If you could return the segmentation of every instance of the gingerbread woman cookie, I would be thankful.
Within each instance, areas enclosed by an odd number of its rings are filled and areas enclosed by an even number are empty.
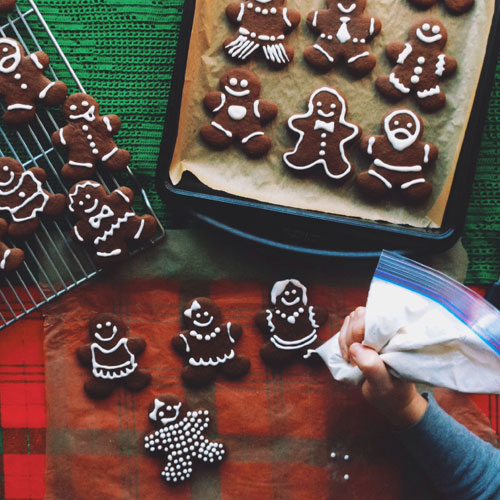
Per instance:
[[[8,224],[6,220],[0,218],[0,274],[3,272],[9,272],[15,270],[20,267],[24,260],[24,251],[18,248],[10,248],[3,242],[3,238],[6,236],[8,228]]]
[[[51,216],[61,215],[66,206],[66,197],[62,194],[52,194],[43,189],[42,185],[46,178],[46,173],[43,169],[35,167],[25,171],[18,161],[4,156],[0,161],[0,211],[8,212],[11,218],[8,229],[9,236],[13,238],[24,238],[32,234],[39,226],[39,216],[43,214]]]
[[[134,195],[129,187],[120,187],[109,194],[102,185],[94,181],[81,181],[72,187],[69,193],[69,210],[80,218],[73,228],[72,235],[74,240],[92,247],[95,252],[94,261],[99,264],[106,264],[124,260],[128,255],[126,240],[141,241],[151,239],[155,234],[157,225],[156,220],[151,215],[137,216],[132,208]]]
[[[164,394],[157,397],[150,405],[148,411],[149,418],[157,430],[144,437],[144,449],[158,457],[165,457],[166,464],[161,474],[165,481],[171,485],[179,484],[190,478],[197,463],[209,465],[214,465],[222,461],[226,453],[224,445],[220,442],[208,439],[205,435],[210,422],[210,418],[208,410],[199,409],[194,411],[189,410],[174,394]]]
[[[465,13],[473,7],[475,0],[444,0],[444,5],[451,13],[459,15]],[[432,6],[436,4],[439,0],[408,0],[413,4],[418,7],[424,9]]]
[[[20,126],[32,120],[36,114],[36,101],[42,102],[48,106],[54,106],[62,103],[67,95],[67,88],[64,82],[60,81],[52,82],[43,74],[49,63],[49,58],[46,53],[39,51],[27,56],[22,45],[15,40],[3,37],[0,41],[0,94],[4,97],[6,109],[4,119],[7,124],[15,126]]]
[[[230,322],[222,323],[221,312],[217,305],[211,300],[207,298],[196,298],[189,302],[183,314],[183,321],[186,329],[172,339],[172,346],[177,353],[184,357],[186,363],[181,373],[183,381],[189,386],[201,386],[211,383],[219,371],[228,378],[233,379],[241,378],[249,371],[250,362],[247,358],[236,355],[234,348],[236,343],[242,335],[242,329],[240,325]]]
[[[11,11],[14,9],[17,0],[0,0],[0,13],[6,13]]]
[[[440,80],[455,73],[457,66],[457,61],[452,57],[445,55],[443,51],[447,41],[447,32],[443,24],[438,19],[424,19],[410,29],[407,43],[397,42],[390,43],[386,48],[386,56],[396,65],[388,76],[381,76],[376,81],[376,85],[380,92],[392,100],[397,101],[408,95],[413,91],[416,95],[418,105],[423,109],[429,111],[437,111],[445,105],[446,97],[440,86]]]
[[[285,36],[296,28],[301,20],[300,12],[285,7],[286,0],[249,0],[247,1],[230,3],[226,9],[226,15],[231,22],[240,26],[237,34],[233,37],[225,40],[224,45],[226,52],[231,58],[242,62],[248,59],[252,54],[261,49],[267,61],[274,66],[283,67],[293,60],[294,52],[293,48],[285,43]]]
[[[272,143],[270,137],[266,136],[263,130],[262,125],[272,120],[276,117],[278,109],[275,104],[267,100],[259,99],[261,91],[261,85],[257,75],[245,69],[238,68],[227,71],[220,80],[221,92],[211,92],[207,94],[204,100],[205,107],[211,112],[216,114],[212,122],[201,129],[201,137],[209,144],[220,149],[226,148],[233,142],[237,142],[247,155],[253,157],[259,157],[264,155],[270,150]]]
[[[288,122],[288,127],[300,136],[294,149],[287,150],[283,156],[283,160],[287,166],[295,170],[304,170],[312,168],[318,165],[323,167],[327,176],[336,181],[344,180],[354,172],[353,167],[346,154],[346,146],[355,141],[361,134],[361,128],[356,124],[346,121],[347,104],[343,95],[334,89],[324,87],[315,91],[309,99],[308,110],[306,114],[293,115]]]
[[[307,62],[315,68],[325,71],[331,69],[343,59],[349,71],[357,76],[362,76],[370,72],[376,66],[376,58],[369,50],[368,43],[381,31],[381,23],[379,19],[367,16],[363,14],[366,4],[366,0],[327,0],[327,10],[318,10],[308,13],[307,22],[310,29],[319,35],[315,44],[305,49],[304,56]]]
[[[428,198],[432,191],[432,185],[423,177],[423,169],[433,165],[437,159],[438,151],[437,146],[421,141],[424,129],[421,117],[410,110],[402,109],[389,112],[382,121],[381,126],[384,135],[362,137],[361,146],[373,160],[369,170],[360,174],[357,179],[357,183],[362,192],[372,198],[378,199],[387,195],[389,191],[398,190],[402,197],[409,202],[421,202]]]
[[[308,305],[307,289],[301,282],[295,279],[288,279],[274,283],[271,293],[271,300],[273,307],[262,311],[256,315],[255,320],[256,325],[268,339],[260,350],[261,357],[265,363],[274,366],[284,366],[300,359],[309,359],[313,349],[319,345],[318,330],[328,319],[328,312],[321,307]]]
[[[128,151],[118,148],[113,138],[118,132],[121,126],[120,118],[116,115],[100,116],[99,111],[99,105],[95,99],[87,94],[79,93],[69,96],[63,107],[63,114],[67,122],[66,126],[52,133],[52,141],[55,146],[68,148],[68,161],[63,167],[61,172],[64,177],[71,180],[85,179],[93,176],[97,165],[101,165],[107,169],[113,171],[123,170],[129,165],[131,156]]]
[[[136,358],[144,352],[146,344],[142,338],[127,338],[127,326],[117,315],[106,313],[100,313],[89,322],[89,333],[92,343],[80,347],[77,351],[77,358],[83,366],[90,367],[92,371],[92,378],[84,384],[85,391],[92,398],[100,399],[109,396],[121,382],[129,391],[140,391],[151,382],[150,372],[139,369]]]

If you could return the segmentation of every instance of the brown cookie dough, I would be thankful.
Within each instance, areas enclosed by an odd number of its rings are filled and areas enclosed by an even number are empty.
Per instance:
[[[129,391],[140,391],[151,382],[151,376],[149,372],[138,368],[137,358],[145,351],[146,343],[142,338],[127,338],[127,326],[116,314],[102,313],[94,317],[89,324],[89,335],[92,343],[80,347],[77,351],[77,357],[82,365],[91,368],[92,378],[84,384],[85,391],[91,398],[100,399],[109,396],[118,385],[123,384]]]
[[[112,263],[126,259],[128,255],[127,240],[144,241],[152,238],[156,232],[157,222],[151,215],[137,216],[133,210],[132,205],[134,197],[132,189],[125,187],[120,187],[109,194],[102,185],[94,181],[81,181],[73,186],[69,192],[69,210],[80,218],[72,230],[73,239],[92,248],[95,252],[94,261],[99,264],[105,264]]]
[[[231,143],[236,142],[247,155],[253,157],[259,157],[264,155],[270,150],[272,143],[270,137],[265,135],[262,126],[276,117],[278,109],[275,104],[267,100],[259,99],[261,91],[261,85],[259,79],[254,73],[242,68],[236,68],[226,72],[220,79],[220,92],[211,92],[204,98],[204,104],[208,111],[216,114],[211,123],[204,126],[200,132],[203,139],[210,145],[219,149],[227,148]]]
[[[445,6],[451,13],[459,15],[465,13],[473,7],[475,0],[444,0],[443,2]],[[412,4],[418,7],[423,9],[428,8],[436,4],[440,0],[409,0]]]
[[[61,81],[52,82],[43,74],[49,64],[49,56],[40,50],[27,56],[22,45],[14,39],[2,37],[0,41],[0,94],[4,97],[6,110],[3,118],[8,125],[19,126],[29,122],[36,116],[36,101],[42,102],[47,106],[53,106],[61,104],[67,96],[67,88],[65,83]]]
[[[325,71],[332,68],[342,61],[346,64],[348,70],[356,76],[362,76],[370,72],[376,66],[376,58],[369,50],[368,43],[381,31],[381,20],[365,15],[366,0],[327,0],[327,10],[318,10],[308,13],[307,24],[311,30],[319,35],[315,44],[305,49],[304,56],[307,62],[314,68]]]
[[[418,105],[423,109],[429,111],[437,111],[445,105],[446,97],[440,86],[441,79],[454,74],[457,68],[457,61],[452,57],[445,55],[443,51],[447,41],[447,30],[439,20],[430,18],[421,21],[410,29],[407,42],[392,42],[386,48],[386,54],[390,61],[396,64],[389,76],[380,76],[376,81],[376,85],[379,91],[393,101],[398,101],[412,92],[416,96]]]
[[[432,191],[432,185],[424,178],[423,171],[435,163],[438,153],[437,147],[421,140],[424,130],[423,122],[420,116],[408,109],[402,109],[389,112],[384,117],[381,124],[383,135],[362,137],[361,146],[373,160],[368,171],[358,175],[357,183],[362,192],[371,198],[378,199],[386,197],[392,191],[398,191],[405,201],[412,203],[425,201],[430,195]]]
[[[16,4],[16,0],[0,0],[0,13],[7,13],[13,10]]]
[[[170,394],[161,394],[149,405],[148,412],[149,418],[157,430],[144,437],[144,449],[159,458],[163,457],[166,464],[161,474],[165,481],[170,485],[174,485],[182,483],[190,478],[194,468],[201,464],[214,465],[220,463],[227,454],[223,443],[205,437],[210,421],[209,411],[204,409],[191,410],[174,395]]]
[[[316,166],[321,166],[329,178],[335,181],[343,181],[353,174],[354,168],[346,153],[346,146],[355,141],[361,134],[361,128],[356,124],[346,121],[347,104],[343,95],[338,90],[324,87],[315,91],[309,100],[307,113],[294,115],[288,120],[288,129],[300,135],[295,148],[286,151],[283,156],[283,161],[289,168],[300,171],[310,169]]]
[[[226,15],[231,22],[239,25],[238,33],[234,36],[225,40],[224,47],[228,56],[237,61],[244,62],[253,54],[261,49],[267,61],[273,66],[284,67],[292,61],[294,56],[294,49],[285,43],[286,35],[296,28],[300,22],[301,17],[299,12],[285,7],[286,0],[249,0],[247,1],[230,3],[226,9]]]
[[[20,267],[24,260],[24,254],[23,250],[16,248],[10,248],[3,242],[3,238],[6,236],[8,228],[8,224],[6,220],[0,218],[0,274],[2,273],[9,272],[15,270]]]
[[[271,299],[272,307],[262,311],[256,315],[255,320],[256,325],[268,339],[260,349],[260,356],[267,365],[282,367],[302,359],[311,359],[311,351],[317,347],[320,343],[317,333],[320,327],[324,325],[328,319],[328,312],[321,307],[308,304],[307,289],[301,282],[295,279],[287,279],[275,283],[271,292]]]
[[[34,167],[24,171],[20,163],[15,159],[4,157],[0,159],[0,211],[8,212],[10,216],[8,231],[9,236],[13,238],[24,238],[32,234],[39,226],[39,215],[57,216],[61,214],[66,206],[66,196],[62,194],[52,194],[45,190],[42,186],[46,179],[46,173],[42,168]]]
[[[242,329],[240,325],[231,322],[223,323],[220,310],[214,302],[207,298],[196,298],[189,302],[183,314],[183,321],[186,329],[172,339],[172,348],[185,359],[185,365],[181,373],[183,381],[189,386],[203,386],[211,383],[219,371],[227,378],[234,379],[241,378],[249,371],[250,362],[247,358],[237,355],[234,349],[236,343],[242,335]]]

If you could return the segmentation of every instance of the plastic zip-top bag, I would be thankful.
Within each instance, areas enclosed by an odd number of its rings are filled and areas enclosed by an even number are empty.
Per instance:
[[[394,375],[414,381],[471,393],[500,393],[500,311],[471,290],[441,273],[409,259],[384,250],[372,281],[366,306],[365,337],[363,344],[376,350]],[[314,351],[324,360],[335,379],[358,384],[364,380],[360,369],[344,361],[339,348],[338,334]]]

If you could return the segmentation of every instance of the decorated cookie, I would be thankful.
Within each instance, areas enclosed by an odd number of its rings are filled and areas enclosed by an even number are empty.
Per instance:
[[[395,65],[389,76],[381,76],[376,81],[376,85],[380,92],[392,100],[397,101],[408,95],[413,91],[421,108],[428,111],[437,111],[445,105],[446,97],[440,86],[440,80],[455,73],[457,66],[457,61],[452,57],[445,55],[443,51],[447,41],[447,32],[443,24],[438,19],[425,19],[412,27],[409,32],[407,43],[399,42],[390,43],[386,49],[387,56]]]
[[[116,115],[100,116],[99,111],[99,105],[95,99],[87,94],[78,93],[70,96],[66,101],[63,108],[63,114],[67,122],[66,126],[52,133],[52,142],[57,147],[66,147],[68,151],[68,162],[63,166],[61,174],[66,178],[73,180],[85,179],[93,176],[97,165],[101,165],[107,169],[113,171],[124,170],[130,163],[130,152],[118,148],[113,138],[118,132],[121,126],[120,118]]]
[[[0,94],[4,97],[6,110],[4,116],[5,122],[10,125],[19,126],[31,121],[36,116],[36,102],[39,101],[48,106],[53,106],[61,104],[67,95],[67,88],[63,81],[51,82],[43,73],[49,64],[49,58],[46,53],[39,51],[27,56],[21,44],[15,40],[3,37],[0,41]]]
[[[285,43],[286,34],[295,29],[299,23],[301,17],[299,12],[285,7],[286,0],[250,0],[246,1],[230,3],[226,9],[226,15],[231,22],[240,26],[237,34],[231,38],[225,40],[224,47],[228,56],[235,60],[243,62],[260,49],[270,64],[283,67],[293,60],[294,52],[293,48]]]
[[[234,349],[236,343],[242,335],[242,329],[240,325],[231,322],[223,323],[220,310],[214,302],[207,298],[196,298],[189,302],[183,314],[183,321],[186,329],[172,339],[172,345],[176,352],[184,357],[185,365],[181,374],[183,381],[189,386],[202,386],[211,383],[218,372],[231,379],[241,378],[249,371],[250,362],[247,358],[237,355]]]
[[[205,107],[215,115],[212,122],[201,129],[201,137],[209,144],[219,149],[227,148],[232,142],[236,142],[246,154],[252,157],[259,157],[264,155],[270,150],[272,143],[270,137],[265,135],[262,126],[276,117],[278,109],[276,105],[270,101],[259,99],[261,91],[261,85],[257,75],[245,69],[238,68],[227,71],[220,80],[221,92],[211,92],[207,94],[204,100]]]
[[[77,356],[82,365],[91,368],[92,377],[84,385],[85,392],[92,398],[100,399],[109,396],[118,385],[122,384],[130,391],[140,391],[151,382],[151,376],[149,372],[138,368],[137,358],[145,351],[146,343],[142,338],[127,338],[127,326],[118,316],[107,313],[100,313],[89,322],[89,333],[92,343],[80,347],[77,351]]]
[[[0,13],[6,13],[12,11],[16,4],[16,0],[0,0]]]
[[[308,13],[307,22],[310,29],[319,36],[315,44],[305,49],[304,56],[307,62],[312,66],[320,70],[328,70],[343,60],[349,71],[358,76],[363,76],[372,70],[376,64],[376,58],[369,50],[368,44],[381,30],[381,20],[363,14],[366,4],[366,0],[327,0],[327,10],[318,10]]]
[[[212,465],[219,463],[224,457],[226,452],[224,445],[220,442],[211,440],[205,436],[210,420],[209,411],[200,409],[191,412],[176,396],[169,394],[159,395],[148,408],[149,418],[157,430],[144,437],[144,446],[146,450],[160,458],[164,458],[166,464],[161,474],[165,481],[172,485],[179,484],[190,478],[197,463]]]
[[[285,152],[283,159],[287,166],[296,170],[304,170],[312,168],[318,165],[323,167],[327,175],[334,180],[343,180],[353,173],[353,167],[346,153],[346,148],[361,135],[361,128],[357,125],[346,120],[347,104],[343,95],[334,89],[324,87],[315,91],[310,98],[307,113],[295,115],[289,118],[288,125],[290,130],[298,134],[299,138],[295,148]]]
[[[307,289],[301,282],[295,279],[288,279],[274,283],[271,293],[271,299],[272,307],[262,311],[255,316],[255,323],[267,338],[260,350],[261,357],[266,364],[277,366],[283,366],[301,359],[309,359],[313,349],[319,345],[318,330],[328,319],[328,312],[321,307],[308,305]]]
[[[94,181],[81,181],[72,187],[69,193],[69,210],[80,218],[73,228],[72,235],[73,239],[92,248],[95,252],[94,261],[99,264],[113,263],[125,259],[128,255],[126,240],[141,241],[151,239],[156,232],[157,222],[151,215],[137,216],[133,210],[132,205],[134,197],[132,190],[127,187],[120,187],[109,194],[102,185]]]
[[[359,174],[357,181],[359,188],[367,195],[376,199],[382,198],[387,195],[389,191],[398,191],[408,202],[418,202],[423,201],[429,197],[432,191],[432,185],[423,177],[423,170],[435,163],[438,153],[437,147],[421,140],[424,129],[421,117],[410,110],[402,109],[389,112],[382,121],[381,126],[384,135],[362,137],[361,146],[373,160],[368,171]]]
[[[7,212],[10,216],[8,231],[9,236],[13,238],[24,238],[32,234],[39,226],[39,215],[57,216],[61,214],[66,206],[66,197],[62,194],[52,194],[43,189],[42,185],[46,178],[46,174],[43,169],[35,167],[25,171],[18,161],[4,156],[0,161],[0,211]]]
[[[5,220],[0,218],[0,273],[12,271],[20,267],[24,260],[24,253],[21,249],[17,248],[10,248],[3,242],[3,238],[6,236],[8,228],[8,224]]]
[[[444,4],[448,10],[454,14],[458,15],[463,13],[471,9],[475,2],[475,0],[444,0]],[[412,4],[420,8],[427,8],[432,6],[436,4],[439,0],[409,0]]]

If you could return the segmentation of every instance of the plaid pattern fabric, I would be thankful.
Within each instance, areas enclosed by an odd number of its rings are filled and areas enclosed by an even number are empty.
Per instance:
[[[78,294],[69,294],[48,307],[46,320],[47,436],[46,500],[175,498],[208,499],[402,499],[433,498],[423,478],[388,432],[386,425],[364,402],[358,389],[335,383],[323,365],[313,368],[298,364],[280,372],[267,369],[258,356],[263,337],[253,325],[253,315],[268,303],[270,284],[220,282],[202,283],[182,283],[162,280],[136,281],[126,283],[95,282],[80,288]],[[201,390],[186,389],[180,381],[181,360],[170,347],[170,339],[180,331],[180,315],[189,298],[201,295],[211,297],[221,307],[224,319],[242,324],[245,333],[236,348],[251,359],[252,369],[245,379],[232,382],[219,378],[215,384]],[[166,460],[150,456],[143,449],[143,435],[152,431],[146,409],[156,395],[165,392],[174,393],[193,408],[202,407],[211,411],[210,437],[222,440],[228,449],[227,459],[218,468],[195,468],[191,481],[175,487],[167,485],[160,475]],[[118,313],[129,323],[130,335],[147,339],[146,352],[140,357],[139,364],[152,371],[153,385],[137,395],[118,388],[108,400],[95,402],[86,397],[82,385],[90,373],[76,361],[75,348],[88,341],[87,322],[95,313],[106,311]],[[343,318],[353,307],[366,301],[366,290],[317,287],[309,287],[310,303],[322,305],[332,311],[329,323],[320,333],[325,340],[338,329]],[[338,458],[329,458],[333,450]]]

